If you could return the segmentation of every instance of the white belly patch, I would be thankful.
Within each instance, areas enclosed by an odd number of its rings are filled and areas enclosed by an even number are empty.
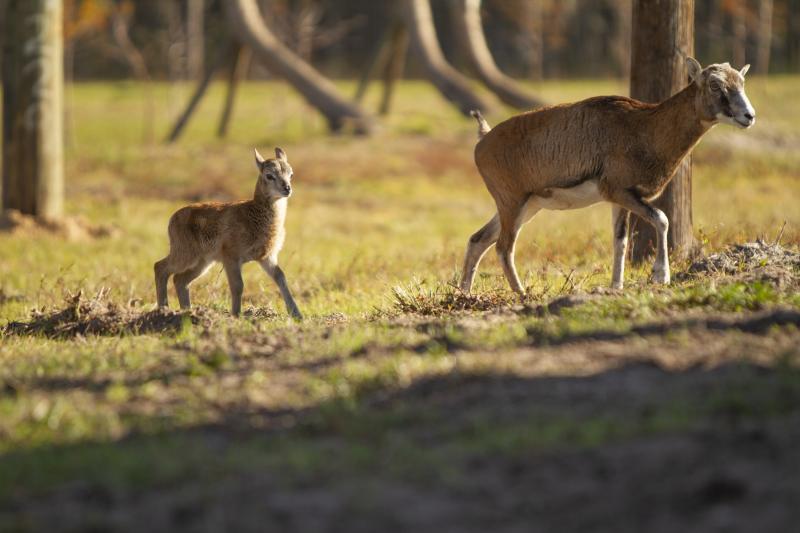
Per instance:
[[[579,185],[569,188],[559,188],[549,189],[550,196],[538,196],[532,197],[530,201],[535,203],[538,208],[554,210],[565,210],[581,208],[594,204],[603,200],[598,187],[596,180],[589,180]]]

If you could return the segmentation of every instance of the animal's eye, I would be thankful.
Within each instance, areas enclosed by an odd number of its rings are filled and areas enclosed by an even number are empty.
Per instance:
[[[721,87],[719,83],[715,82],[711,82],[710,86],[712,91],[719,92],[721,89]]]
[[[275,178],[273,174],[269,173],[268,173],[264,175],[269,180],[274,180]]]

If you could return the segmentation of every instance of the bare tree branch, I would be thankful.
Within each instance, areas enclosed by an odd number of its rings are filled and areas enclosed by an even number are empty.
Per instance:
[[[455,12],[455,27],[459,31],[468,57],[480,79],[505,103],[514,107],[524,109],[543,106],[543,101],[527,93],[512,79],[503,74],[496,65],[490,51],[483,31],[480,12],[481,0],[457,0],[458,8]]]
[[[438,42],[429,0],[403,0],[404,4],[406,21],[409,31],[411,43],[417,56],[421,61],[429,78],[433,83],[446,98],[459,108],[462,113],[468,116],[471,110],[478,109],[485,110],[490,107],[489,103],[478,95],[470,86],[468,80],[453,68],[446,60]]]
[[[331,130],[338,131],[351,124],[357,133],[369,133],[374,127],[373,120],[358,107],[340,96],[335,86],[326,78],[281,43],[265,24],[255,0],[229,0],[224,3],[233,35],[245,45],[250,46],[257,57],[270,71],[283,77],[304,96],[306,100],[326,117]]]

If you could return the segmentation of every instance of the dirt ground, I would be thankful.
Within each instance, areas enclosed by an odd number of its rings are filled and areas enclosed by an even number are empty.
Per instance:
[[[748,91],[759,113],[759,125],[747,131],[716,127],[693,153],[693,220],[698,242],[710,255],[689,263],[675,259],[670,288],[648,283],[649,266],[630,266],[624,291],[609,290],[611,233],[607,206],[541,214],[522,231],[515,259],[529,293],[523,302],[510,292],[493,252],[482,264],[473,295],[454,289],[467,240],[494,213],[492,200],[474,166],[475,121],[460,118],[429,85],[404,81],[385,131],[370,138],[331,137],[305,103],[279,83],[242,83],[229,139],[213,141],[225,87],[215,84],[180,144],[143,143],[142,103],[149,93],[161,103],[156,129],[167,135],[177,87],[161,82],[78,84],[70,88],[74,132],[66,163],[67,220],[43,224],[13,211],[0,218],[0,532],[291,531],[789,532],[800,522],[800,262],[797,77],[751,78]],[[274,285],[256,265],[245,271],[245,314],[231,319],[227,283],[219,266],[192,287],[192,311],[154,309],[152,264],[166,252],[168,216],[189,201],[244,199],[253,193],[253,148],[285,147],[297,175],[281,262],[307,320],[290,322]],[[619,80],[558,81],[536,84],[543,98],[556,102],[627,91]],[[488,120],[498,124],[509,112],[498,108]],[[263,107],[280,100],[278,115]]]
[[[144,491],[76,481],[35,499],[20,499],[0,507],[0,516],[13,516],[17,531],[415,531],[514,531],[787,532],[800,518],[800,449],[800,381],[795,371],[774,366],[775,357],[798,358],[800,313],[790,308],[758,312],[696,317],[683,323],[663,322],[623,334],[568,337],[554,343],[533,342],[501,356],[513,363],[513,373],[455,373],[421,380],[404,389],[364,395],[355,416],[368,420],[396,413],[425,413],[408,423],[394,423],[363,436],[318,424],[318,407],[295,412],[288,427],[245,428],[235,421],[185,431],[184,436],[220,452],[250,439],[294,435],[335,467],[284,477],[281,472],[258,466],[222,475],[210,483],[194,471],[179,481]],[[353,442],[374,448],[375,460],[369,467],[344,471],[335,466]],[[465,359],[488,357],[479,350],[453,350],[453,357]],[[487,446],[470,446],[473,438],[493,441]],[[380,357],[384,350],[376,348],[361,356]],[[130,437],[134,447],[153,437]],[[426,472],[429,460],[438,464]]]

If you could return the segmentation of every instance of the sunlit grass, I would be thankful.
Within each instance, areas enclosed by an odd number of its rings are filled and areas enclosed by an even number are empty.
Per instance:
[[[212,309],[212,328],[188,327],[180,333],[58,339],[0,336],[0,457],[23,456],[0,494],[21,482],[40,456],[50,462],[52,478],[39,471],[26,486],[38,488],[82,474],[132,484],[179,478],[192,461],[208,464],[210,450],[189,449],[181,436],[158,436],[174,430],[226,423],[255,427],[274,425],[271,413],[316,409],[305,430],[312,434],[333,428],[348,437],[350,462],[371,466],[382,460],[369,450],[373,439],[387,439],[401,419],[420,420],[424,413],[391,412],[384,418],[363,412],[362,399],[380,390],[399,391],[425,378],[475,373],[480,375],[555,372],[515,357],[515,351],[597,331],[624,333],[642,321],[665,320],[685,312],[734,312],[800,304],[796,295],[756,282],[682,282],[667,290],[647,285],[648,266],[628,269],[629,292],[572,308],[557,316],[535,314],[536,306],[560,294],[608,286],[610,278],[611,240],[609,207],[601,205],[573,212],[542,212],[521,232],[516,262],[530,296],[524,308],[510,292],[493,253],[485,257],[475,287],[493,311],[470,318],[473,302],[450,310],[467,238],[493,215],[493,203],[471,162],[476,126],[445,103],[426,83],[405,82],[382,129],[373,137],[328,136],[321,118],[282,83],[249,83],[242,85],[228,140],[214,138],[224,87],[215,83],[181,140],[170,146],[161,142],[192,88],[154,84],[153,138],[147,139],[141,86],[130,83],[79,84],[68,89],[67,212],[117,229],[115,237],[72,241],[43,233],[0,234],[0,296],[0,325],[28,318],[31,308],[62,308],[64,298],[81,290],[89,297],[106,288],[111,301],[147,311],[155,304],[152,264],[167,253],[166,225],[171,212],[192,200],[248,198],[254,185],[253,145],[265,153],[278,144],[286,150],[296,175],[287,223],[288,237],[280,261],[307,321],[296,325],[287,319],[276,287],[256,265],[245,266],[244,308],[274,308],[280,318],[234,320],[227,315],[229,289],[219,266],[192,286],[193,303]],[[759,113],[759,123],[747,133],[718,127],[698,146],[694,168],[694,217],[696,233],[709,251],[761,236],[774,240],[784,222],[783,244],[800,244],[800,150],[796,150],[800,77],[749,80],[748,92]],[[625,424],[619,419],[579,420],[531,415],[542,431],[479,423],[420,461],[420,472],[450,452],[548,448],[567,441],[582,446],[689,424],[667,405],[663,422]],[[208,468],[225,471],[240,454],[256,463],[326,469],[319,445],[303,439],[239,443]],[[564,81],[530,85],[551,103],[606,93],[626,93],[624,85],[615,81]],[[177,463],[149,476],[138,465],[164,466],[154,449],[162,443]],[[413,454],[413,443],[399,438],[392,441],[398,458]],[[512,112],[498,105],[486,115],[494,125]],[[145,435],[143,444],[108,446],[131,434]],[[747,358],[747,347],[731,342],[731,358]],[[595,361],[573,371],[579,376],[606,367]],[[373,86],[365,104],[374,109],[379,91]],[[343,93],[352,94],[353,83],[340,83]],[[105,472],[98,464],[117,465]]]

